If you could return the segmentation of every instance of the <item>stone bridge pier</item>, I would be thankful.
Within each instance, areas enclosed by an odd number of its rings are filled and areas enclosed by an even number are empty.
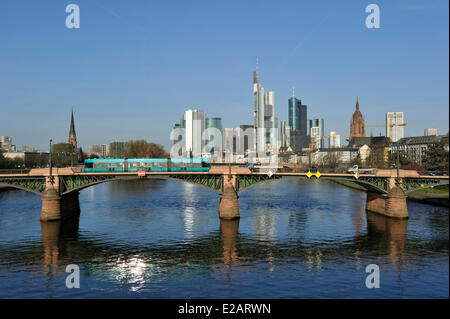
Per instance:
[[[236,175],[224,174],[223,177],[223,182],[222,191],[220,195],[219,214],[220,219],[226,219],[228,220],[240,218],[239,209],[238,198],[238,194],[236,190]]]
[[[42,197],[42,207],[40,220],[44,222],[61,220],[65,220],[73,217],[77,217],[80,215],[79,196],[79,192],[77,191],[72,192],[65,195],[61,195],[60,183],[58,175],[53,175],[52,178],[50,176],[46,176],[46,187]]]
[[[388,217],[400,219],[408,218],[408,213],[406,200],[407,196],[403,190],[401,186],[401,178],[399,181],[399,185],[397,185],[396,178],[390,177],[388,180],[388,194],[379,194],[367,191],[366,206],[366,210],[368,211],[377,213]]]

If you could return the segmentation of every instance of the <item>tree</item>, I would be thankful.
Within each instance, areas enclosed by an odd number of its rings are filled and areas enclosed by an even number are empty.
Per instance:
[[[358,154],[357,157],[353,158],[350,162],[350,166],[357,165],[359,166],[357,167],[362,167],[362,163],[361,161],[360,154]]]
[[[82,149],[75,149],[72,144],[68,143],[57,143],[52,146],[52,162],[55,167],[64,167],[69,166],[73,163],[75,164],[79,162],[83,162],[86,154],[83,154]]]
[[[169,154],[164,150],[163,146],[155,143],[149,143],[144,140],[137,140],[135,141],[131,140],[125,143],[125,157],[130,158],[168,158]]]
[[[46,167],[48,163],[49,157],[47,154],[35,154],[31,155],[31,154],[25,156],[25,167],[30,168]]]
[[[165,151],[163,146],[159,144],[154,143],[150,143],[149,146],[150,152],[153,158],[168,158],[169,156],[169,154]]]
[[[429,146],[425,151],[423,156],[422,161],[425,166],[427,170],[439,170],[448,172],[449,158],[448,141],[442,140],[441,141]]]
[[[24,163],[23,159],[17,158],[5,158],[0,152],[0,168],[7,169],[13,169],[22,168],[24,167]]]
[[[414,170],[420,173],[421,172],[427,171],[425,170],[427,169],[423,166],[417,163],[412,163],[414,164],[410,164],[404,167],[405,170]]]
[[[329,168],[336,169],[339,165],[341,156],[341,152],[338,150],[331,150],[325,155],[324,160],[324,165]]]
[[[408,156],[407,152],[404,150],[398,150],[400,151],[393,152],[391,151],[389,155],[389,162],[390,166],[392,166],[396,167],[397,163],[397,152],[398,152],[400,168],[405,167],[411,164],[413,164],[409,157]]]

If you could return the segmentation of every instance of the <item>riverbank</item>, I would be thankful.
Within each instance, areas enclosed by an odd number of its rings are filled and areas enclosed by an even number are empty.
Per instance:
[[[9,187],[0,187],[0,193],[3,192],[8,191],[13,189],[15,188]]]
[[[407,199],[408,201],[412,201],[416,202],[445,207],[449,207],[449,198],[448,185],[444,185],[443,190],[438,187],[426,189],[422,189],[418,191],[409,193]],[[366,191],[365,188],[350,181],[332,180],[334,182],[348,187],[354,189],[362,191]],[[445,192],[445,186],[448,189]]]

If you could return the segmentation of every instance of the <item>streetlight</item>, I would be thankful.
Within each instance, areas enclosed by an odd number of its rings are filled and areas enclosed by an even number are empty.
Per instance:
[[[50,147],[49,162],[50,162],[49,167],[49,173],[50,183],[53,184],[52,167],[52,139],[50,139]]]
[[[397,166],[396,164],[397,168],[397,175],[396,182],[397,186],[400,186],[399,169],[399,154],[400,150],[399,147],[399,143],[397,140],[396,145],[397,143]]]

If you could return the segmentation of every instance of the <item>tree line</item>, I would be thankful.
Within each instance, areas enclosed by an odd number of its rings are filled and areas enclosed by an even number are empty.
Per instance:
[[[169,154],[164,149],[162,145],[142,140],[132,140],[122,143],[123,147],[112,149],[109,156],[111,158],[168,158]],[[95,155],[89,155],[83,151],[81,147],[74,149],[71,143],[57,143],[52,145],[52,165],[55,167],[67,167],[73,165],[79,165],[83,163],[86,158],[99,158]],[[48,167],[49,163],[49,154],[34,154],[25,156],[25,159],[19,158],[6,158],[0,152],[0,169],[7,169],[30,168]]]

